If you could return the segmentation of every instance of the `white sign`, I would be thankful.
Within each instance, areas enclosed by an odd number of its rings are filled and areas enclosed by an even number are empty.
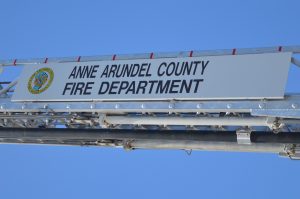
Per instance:
[[[228,99],[251,99],[274,98],[283,98],[291,57],[291,53],[269,53],[265,54],[234,55],[220,56],[150,59],[104,61],[43,64],[39,65],[25,66],[18,83],[12,101],[107,101],[112,100],[116,101],[125,100],[168,100],[172,99],[181,100]]]

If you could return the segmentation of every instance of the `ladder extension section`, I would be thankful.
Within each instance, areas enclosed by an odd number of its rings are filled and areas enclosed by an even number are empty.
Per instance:
[[[37,95],[36,100],[12,100],[19,80],[7,82],[1,82],[0,99],[0,143],[43,144],[66,145],[101,146],[122,147],[126,149],[172,149],[195,150],[216,150],[278,153],[282,156],[296,159],[300,159],[300,94],[286,94],[281,98],[250,98],[232,99],[228,98],[220,99],[199,99],[195,98],[187,99],[159,99],[155,100],[147,99],[127,100],[107,99],[101,100],[97,99],[85,100],[39,100]],[[189,51],[170,53],[151,53],[124,55],[115,54],[104,56],[84,56],[53,58],[21,59],[0,60],[0,67],[1,71],[7,67],[21,66],[26,67],[37,66],[51,63],[53,64],[110,61],[179,58],[248,55],[288,52],[293,53],[290,62],[299,67],[300,62],[296,55],[300,53],[300,46],[279,46],[277,47],[220,50],[198,51]]]

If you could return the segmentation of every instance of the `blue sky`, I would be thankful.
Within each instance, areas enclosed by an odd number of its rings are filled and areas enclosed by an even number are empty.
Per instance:
[[[258,47],[300,44],[299,11],[300,1],[266,1],[258,0],[240,1],[207,1],[167,1],[92,1],[60,1],[56,0],[34,1],[1,0],[0,25],[0,59],[17,58],[75,56],[92,55],[175,51]],[[215,152],[206,152],[194,151],[190,157],[180,150],[140,150],[129,152],[119,149],[108,148],[8,145],[0,145],[0,186],[1,198],[121,198],[266,198],[299,198],[298,184],[300,175],[299,168],[300,162],[281,158],[274,154]],[[286,92],[299,92],[300,70],[292,65]],[[11,79],[13,75],[8,75],[0,79]]]

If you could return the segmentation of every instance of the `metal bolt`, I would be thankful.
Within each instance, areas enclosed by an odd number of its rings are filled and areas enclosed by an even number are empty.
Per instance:
[[[259,108],[261,109],[265,107],[264,106],[263,104],[259,104]]]

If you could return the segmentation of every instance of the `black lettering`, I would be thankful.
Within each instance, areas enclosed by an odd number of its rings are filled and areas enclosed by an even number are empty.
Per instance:
[[[82,76],[84,71],[83,70],[81,66],[80,65],[77,69],[76,78],[78,78],[78,74],[81,79],[81,75]]]
[[[91,71],[88,66],[84,66],[83,71],[83,75],[79,78],[89,77]]]
[[[76,88],[74,94],[75,96],[77,93],[77,91],[79,91],[79,95],[82,95],[83,89],[85,85],[85,83],[83,82],[79,82],[76,84]]]
[[[77,66],[75,66],[72,71],[68,78],[69,80],[72,76],[73,80],[75,78]]]
[[[94,65],[92,69],[92,71],[90,77],[91,78],[95,78],[96,77],[95,73],[96,73],[99,67],[99,65]]]
[[[195,75],[198,67],[198,63],[199,64],[202,62],[200,61],[194,61],[195,66],[194,67],[193,75]]]
[[[84,95],[90,95],[91,93],[91,91],[90,91],[92,88],[91,84],[92,85],[95,83],[93,82],[87,82],[85,86],[85,88],[83,94]]]
[[[139,74],[138,77],[143,77],[146,75],[142,72],[145,71],[146,71],[145,65],[146,67],[147,65],[148,64],[144,63],[140,66]]]
[[[140,81],[137,88],[136,94],[139,94],[139,91],[142,90],[142,94],[145,94],[145,89],[147,85],[147,81]]]
[[[182,65],[183,66],[179,68],[178,66],[178,63],[175,71],[175,75],[177,76],[180,76],[182,73],[182,71],[184,67],[183,68],[184,63],[183,61]],[[181,70],[179,72],[178,68],[179,69]],[[186,63],[188,63],[187,61]]]
[[[180,89],[179,93],[183,93],[183,89],[185,89],[185,93],[190,93],[190,91],[192,84],[192,80],[189,81],[189,85],[188,85],[186,80],[182,80],[181,88]]]
[[[158,82],[157,80],[152,80],[154,81],[151,80],[147,83],[150,83],[149,95],[150,93],[151,95],[154,84]]]
[[[129,82],[127,81],[122,81],[119,88],[118,94],[120,94],[122,90],[124,90],[128,88],[129,84]]]
[[[130,68],[128,64],[126,64],[124,70],[123,77],[124,77],[126,73],[126,77],[129,77],[131,73],[133,64],[131,64]]]
[[[108,75],[108,71],[109,65],[107,65],[101,75],[101,79],[104,75],[107,79]]]
[[[172,62],[168,64],[170,65],[167,66],[167,68],[166,72],[167,76],[171,76],[174,72],[176,64],[175,66],[175,62]],[[178,68],[178,63],[177,66]],[[171,67],[171,71],[170,69]]]
[[[73,83],[72,89],[71,90],[70,95],[73,95],[76,85],[76,83]]]
[[[61,95],[65,95],[66,91],[71,89],[69,86],[73,85],[73,83],[66,83],[64,90],[63,89],[63,94]]]
[[[193,62],[190,62],[190,65],[189,62],[185,62],[183,67],[184,67],[183,75],[190,75],[191,73]]]
[[[199,84],[201,82],[203,82],[203,79],[195,79],[192,81],[196,82],[195,89],[194,88],[194,93],[197,93]]]
[[[209,62],[210,61],[206,61],[206,62],[205,64],[202,60],[202,68],[201,75],[203,75],[206,68]]]
[[[126,65],[128,66],[128,64],[125,64],[124,63],[123,67],[119,67],[121,66],[119,64],[116,72],[116,77],[118,77],[118,78],[122,76],[124,68]]]
[[[113,90],[113,89],[117,89],[119,87],[115,84],[119,84],[121,82],[119,81],[113,81],[111,84],[109,91],[109,94],[115,94],[118,92],[114,91]]]
[[[131,72],[131,76],[129,77],[134,77],[138,74],[140,66],[138,65],[140,64],[134,64]],[[136,72],[135,70],[136,68]]]
[[[98,94],[104,94],[108,91],[109,87],[109,82],[102,82],[100,86],[100,88]]]
[[[182,81],[180,80],[172,80],[171,86],[169,92],[170,93],[178,93],[178,90],[173,90],[179,87],[179,85],[175,83],[179,83]]]
[[[149,63],[147,67],[146,75],[147,77],[151,76],[151,72],[150,74],[149,72],[151,66],[151,63]]]
[[[166,67],[167,66],[166,62],[162,62],[164,63],[161,63],[158,69],[157,74],[159,76],[163,76],[165,72],[160,73],[162,72],[160,72],[162,66]]]
[[[117,65],[113,64],[114,65],[111,65],[108,77],[114,77],[115,76],[116,68],[117,70]],[[111,76],[111,74],[112,74],[112,75]]]
[[[126,90],[126,94],[129,94],[127,93],[132,92],[132,94],[135,94],[135,81],[131,82],[131,83],[127,91]]]
[[[167,80],[165,84],[163,86],[163,82],[161,79],[158,83],[156,91],[156,95],[158,93],[162,94],[163,93],[167,93],[169,89],[170,83],[171,80]]]

